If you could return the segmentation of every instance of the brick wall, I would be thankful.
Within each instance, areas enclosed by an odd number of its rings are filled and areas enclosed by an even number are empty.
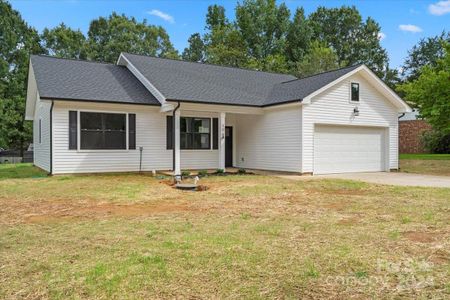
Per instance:
[[[423,132],[431,129],[431,127],[426,121],[422,120],[409,120],[407,121],[399,121],[399,149],[400,153],[424,153],[425,151],[421,143],[421,136]]]

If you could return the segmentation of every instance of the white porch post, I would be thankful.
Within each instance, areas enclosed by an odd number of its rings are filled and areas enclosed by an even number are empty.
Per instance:
[[[180,153],[180,110],[176,110],[178,111],[175,111],[174,128],[174,132],[175,136],[174,141],[174,146],[175,152],[174,159],[175,161],[174,176],[181,175]]]
[[[219,121],[219,169],[221,169],[225,171],[225,119],[226,115],[225,112],[220,112]]]

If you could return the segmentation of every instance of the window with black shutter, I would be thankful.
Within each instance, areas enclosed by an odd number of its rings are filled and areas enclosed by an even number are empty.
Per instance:
[[[129,114],[128,117],[128,128],[129,134],[128,132],[129,138],[129,149],[136,149],[136,115],[134,114]]]
[[[167,116],[166,119],[166,149],[173,149],[173,117],[171,116]]]
[[[77,150],[77,111],[69,111],[69,149],[72,150]]]
[[[218,149],[219,139],[219,133],[218,118],[213,118],[213,149]]]

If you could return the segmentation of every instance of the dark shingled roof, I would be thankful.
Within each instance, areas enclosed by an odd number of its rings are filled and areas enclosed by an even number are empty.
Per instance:
[[[299,79],[291,75],[280,74],[207,64],[121,53],[167,100],[174,100],[204,103],[239,105],[261,107],[301,100],[310,94],[360,66],[356,65]],[[82,100],[104,102],[161,105],[158,101],[125,66],[93,62],[32,55],[31,60],[39,92],[41,98]]]
[[[100,63],[78,60],[55,58],[55,57],[31,55],[31,61],[35,76],[40,97],[50,99],[56,99],[85,100],[89,101],[127,103],[136,104],[159,105],[160,103],[126,67],[110,64]]]
[[[145,77],[169,100],[176,100],[209,103],[260,106],[264,105],[275,84],[290,80],[297,79],[294,76],[229,67],[225,67],[216,65],[183,61],[122,53],[139,71]]]
[[[274,86],[272,91],[270,95],[265,104],[267,105],[271,105],[276,103],[293,101],[296,100],[301,100],[308,95],[334,81],[344,75],[348,73],[361,66],[361,64],[352,66],[322,73],[302,78],[284,82]]]

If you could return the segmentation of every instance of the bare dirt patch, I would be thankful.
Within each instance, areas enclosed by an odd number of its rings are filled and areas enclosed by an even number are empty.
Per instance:
[[[407,239],[413,242],[426,243],[431,243],[436,241],[442,234],[439,233],[423,232],[407,231],[409,232],[405,232],[401,235]]]
[[[19,212],[15,210],[13,205],[6,212],[6,209],[1,211],[2,219],[7,223],[42,223],[49,222],[68,221],[82,219],[99,219],[111,217],[143,217],[156,214],[185,212],[196,210],[186,203],[169,203],[165,202],[161,203],[145,204],[129,204],[125,205],[109,203],[89,203],[58,201],[45,201],[33,206],[22,206]]]

